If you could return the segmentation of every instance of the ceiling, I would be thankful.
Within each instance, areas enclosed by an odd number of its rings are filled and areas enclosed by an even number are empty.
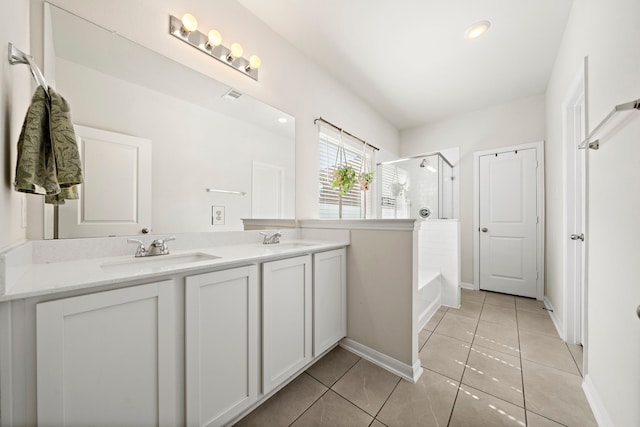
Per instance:
[[[544,93],[568,18],[572,0],[245,0],[238,1],[296,47],[368,103],[383,116],[401,130],[449,116],[490,106],[516,99]],[[472,41],[464,39],[464,32],[471,24],[488,19],[492,26],[484,36]]]

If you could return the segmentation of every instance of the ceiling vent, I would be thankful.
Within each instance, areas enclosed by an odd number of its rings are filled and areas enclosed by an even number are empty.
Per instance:
[[[242,93],[234,89],[231,89],[226,92],[226,93],[222,95],[222,98],[232,100],[236,100],[242,96]]]

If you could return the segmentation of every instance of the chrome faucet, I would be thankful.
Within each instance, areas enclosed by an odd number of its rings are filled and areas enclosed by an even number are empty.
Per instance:
[[[135,257],[141,257],[163,255],[168,255],[170,252],[167,243],[169,241],[175,240],[175,238],[173,237],[162,239],[156,239],[150,244],[148,248],[145,248],[144,243],[137,239],[127,239],[127,243],[137,243],[138,245],[135,253]]]
[[[271,235],[265,232],[260,232],[260,236],[261,234],[264,238],[263,239],[263,244],[276,244],[280,243],[280,237],[282,237],[282,235],[280,231],[278,231]]]

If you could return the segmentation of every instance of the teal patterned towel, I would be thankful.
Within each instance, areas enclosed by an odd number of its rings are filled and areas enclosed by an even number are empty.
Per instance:
[[[26,116],[18,142],[18,154],[14,187],[16,191],[41,194],[43,189],[46,195],[45,202],[52,204],[63,204],[65,199],[78,199],[77,187],[82,181],[82,169],[68,103],[50,87],[48,100],[44,88],[40,86],[36,89]]]

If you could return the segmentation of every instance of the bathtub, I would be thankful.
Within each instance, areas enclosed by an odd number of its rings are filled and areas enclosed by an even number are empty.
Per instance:
[[[416,306],[417,316],[416,323],[418,333],[422,329],[441,305],[458,308],[460,304],[460,237],[458,220],[447,220],[429,219],[421,222],[418,232],[418,241],[417,302]]]
[[[418,287],[418,295],[419,301],[418,308],[418,331],[422,330],[432,316],[442,304],[442,276],[440,270],[433,270],[423,269],[419,272]]]

